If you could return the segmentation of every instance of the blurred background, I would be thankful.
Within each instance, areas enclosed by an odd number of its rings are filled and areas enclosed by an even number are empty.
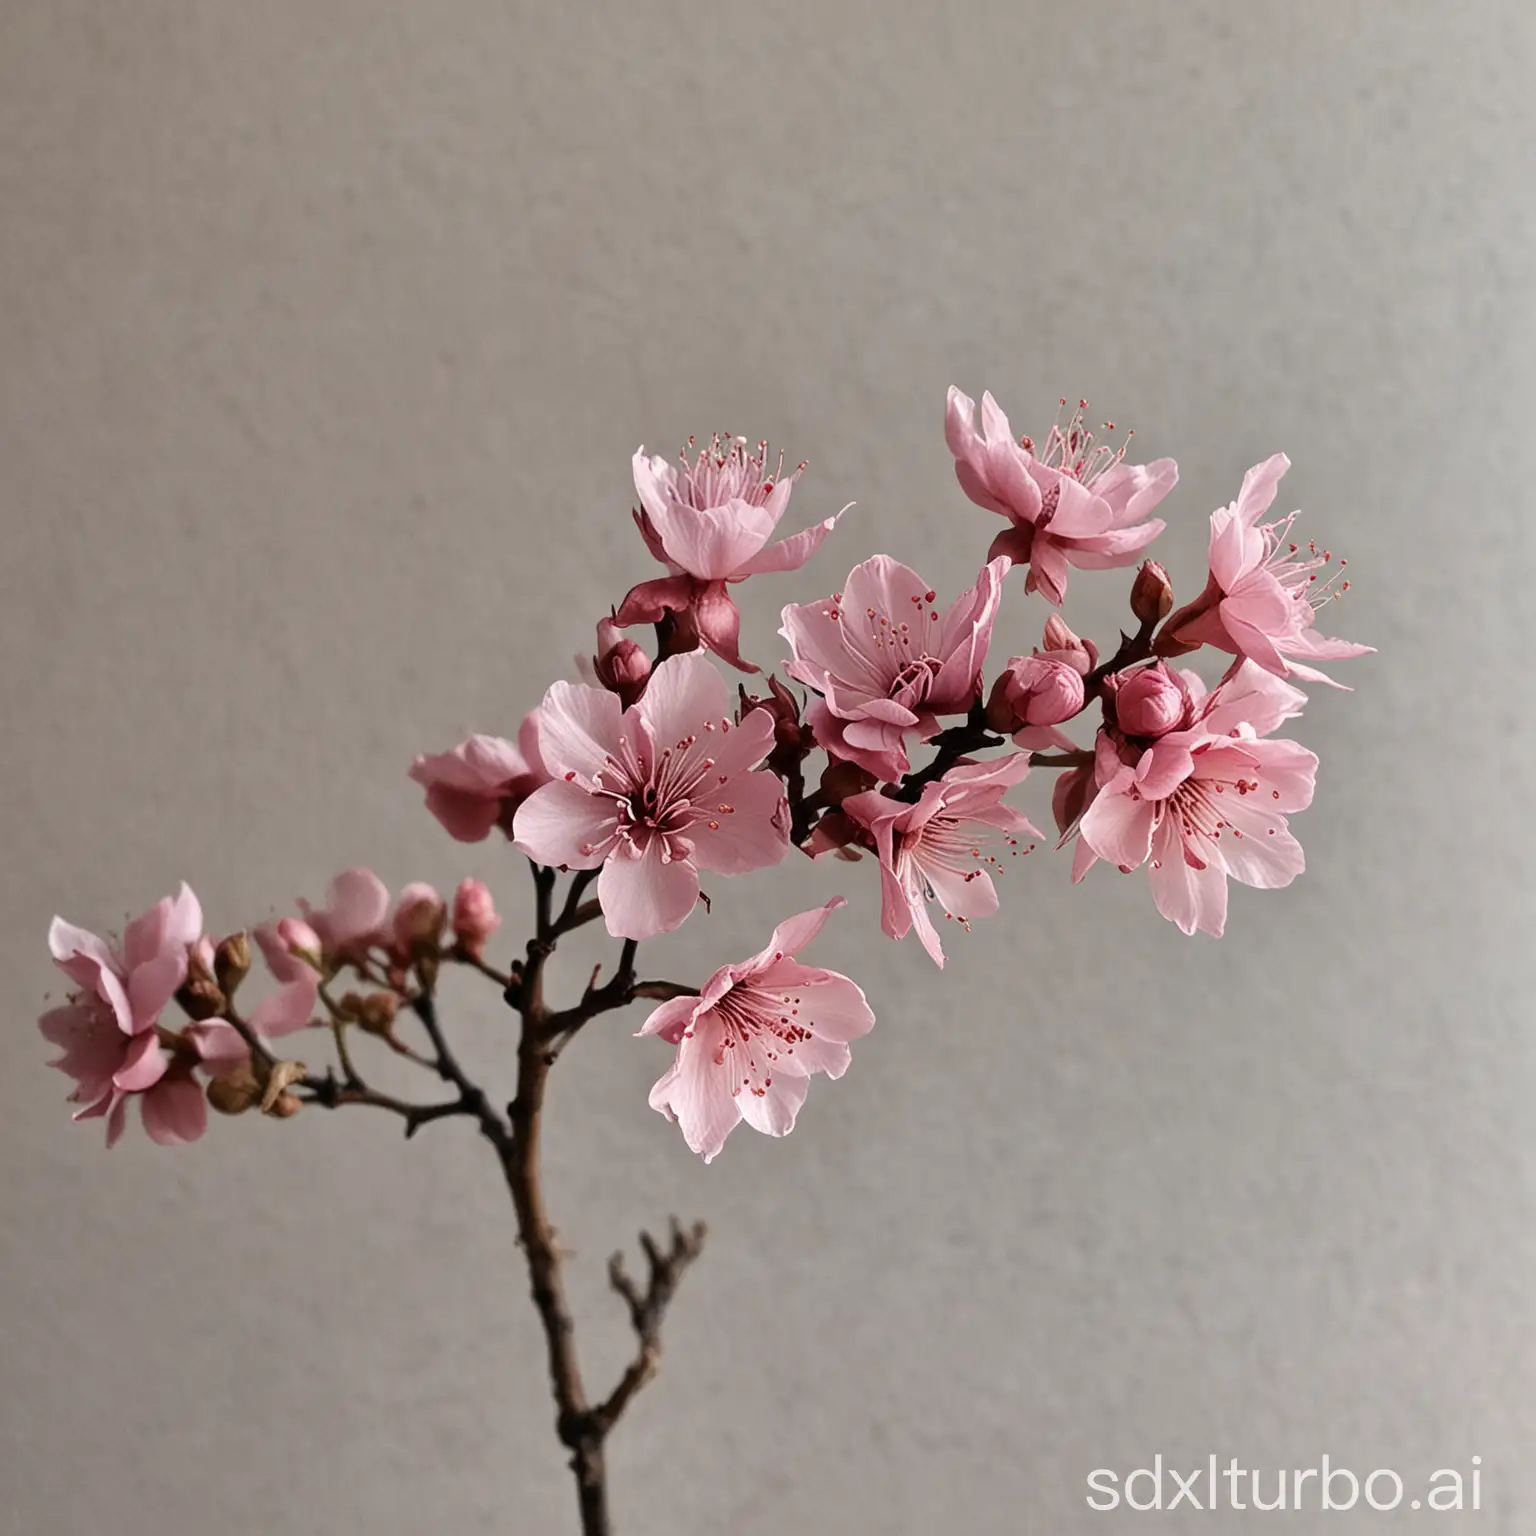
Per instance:
[[[741,588],[746,653],[774,663],[778,606],[823,594],[877,547],[957,592],[1001,525],[960,495],[942,433],[946,386],[994,390],[1023,432],[1078,394],[1182,470],[1158,550],[1183,601],[1203,583],[1207,516],[1261,457],[1290,452],[1280,505],[1350,561],[1356,587],[1324,629],[1376,645],[1294,728],[1323,760],[1315,806],[1295,821],[1310,867],[1286,892],[1234,891],[1227,938],[1189,941],[1156,915],[1142,875],[1068,883],[1066,855],[1040,854],[1009,879],[1000,917],[952,938],[948,969],[880,936],[874,867],[792,861],[751,882],[714,882],[715,910],[651,947],[646,970],[693,980],[757,947],[776,918],[840,890],[851,898],[814,953],[863,981],[880,1020],[841,1084],[818,1083],[790,1140],[740,1133],[707,1170],[645,1102],[667,1050],[629,1037],[642,1010],[592,1026],[558,1068],[548,1127],[548,1181],[591,1379],[614,1380],[631,1346],[603,1261],[673,1210],[713,1230],[668,1324],[664,1368],[611,1443],[612,1504],[624,1533],[1037,1533],[1099,1529],[1084,1479],[1097,1467],[1222,1464],[1483,1469],[1482,1532],[1527,1533],[1536,1521],[1536,1063],[1530,1027],[1532,700],[1524,643],[1534,553],[1523,450],[1536,397],[1534,11],[1520,3],[772,3],[581,5],[12,0],[0,13],[0,702],[4,1113],[0,1117],[0,1527],[31,1533],[543,1533],[576,1529],[509,1207],[489,1151],[457,1121],[405,1142],[384,1115],[222,1120],[191,1150],[74,1126],[32,1020],[59,985],[43,941],[53,912],[101,930],[190,879],[216,932],[258,921],[362,861],[390,882],[491,880],[516,943],[528,916],[526,869],[506,845],[455,846],[425,812],[405,767],[474,729],[509,734],[630,585],[655,571],[631,525],[630,453],[728,429],[809,459],[785,531],[857,502],[809,568]],[[467,1061],[506,1092],[512,1024],[489,986],[455,979],[447,1019]],[[1130,573],[1073,575],[1066,616],[1081,633],[1113,639]],[[1046,611],[1011,585],[993,652],[1028,651]],[[602,944],[562,953],[559,981],[576,987]],[[1020,798],[1043,821],[1050,786],[1032,781]]]

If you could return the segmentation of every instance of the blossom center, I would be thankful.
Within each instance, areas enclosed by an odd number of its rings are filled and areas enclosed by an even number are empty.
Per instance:
[[[813,1037],[811,1020],[801,1018],[802,997],[793,993],[776,993],[749,983],[734,986],[714,1004],[713,1010],[722,1030],[715,1058],[715,1066],[731,1065],[730,1079],[733,1097],[745,1090],[761,1098],[772,1085],[773,1066],[785,1056],[792,1056],[796,1047]]]
[[[1128,429],[1125,442],[1117,449],[1096,441],[1094,432],[1087,426],[1085,415],[1089,402],[1081,398],[1071,416],[1063,425],[1059,412],[1067,407],[1067,397],[1060,397],[1057,418],[1050,428],[1040,448],[1030,436],[1021,437],[1021,446],[1042,464],[1087,486],[1112,467],[1123,460],[1134,432]],[[1115,431],[1115,422],[1107,421],[1102,424],[1103,431]]]
[[[701,512],[737,500],[756,506],[764,504],[782,476],[783,464],[782,452],[774,466],[768,465],[768,442],[764,440],[755,445],[755,451],[742,439],[716,433],[709,445],[698,450],[695,459],[689,460],[688,451],[696,447],[696,440],[690,436],[687,448],[680,455],[681,466],[677,477],[676,492],[679,502]]]

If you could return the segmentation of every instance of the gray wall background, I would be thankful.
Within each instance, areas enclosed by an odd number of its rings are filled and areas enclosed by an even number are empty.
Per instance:
[[[509,1212],[489,1155],[460,1124],[405,1142],[382,1116],[219,1121],[199,1148],[173,1153],[72,1125],[32,1021],[54,979],[42,940],[53,911],[101,928],[190,878],[217,929],[255,921],[359,860],[390,880],[490,877],[516,931],[527,911],[524,872],[506,848],[451,845],[403,776],[413,752],[514,725],[649,561],[629,524],[628,454],[720,428],[767,436],[813,462],[791,505],[793,527],[859,501],[811,568],[746,590],[750,653],[777,659],[777,606],[824,592],[876,546],[956,588],[996,530],[955,488],[941,430],[945,386],[996,390],[1023,430],[1079,392],[1183,468],[1161,553],[1186,597],[1201,581],[1206,515],[1273,449],[1296,460],[1281,497],[1354,566],[1336,630],[1380,646],[1296,728],[1325,762],[1315,807],[1298,821],[1310,868],[1286,893],[1237,892],[1225,942],[1188,942],[1156,916],[1141,876],[1068,886],[1065,859],[1033,858],[945,971],[879,936],[874,871],[796,863],[742,884],[653,950],[648,969],[692,978],[755,947],[776,916],[842,888],[852,899],[819,954],[865,981],[881,1020],[841,1085],[817,1084],[795,1137],[775,1144],[741,1131],[707,1170],[644,1102],[667,1053],[613,1018],[572,1049],[555,1083],[548,1174],[592,1378],[612,1380],[629,1342],[601,1272],[607,1252],[671,1210],[711,1221],[712,1245],[669,1322],[666,1368],[613,1442],[614,1501],[623,1531],[1068,1533],[1106,1525],[1084,1503],[1089,1470],[1237,1456],[1250,1466],[1484,1467],[1483,1532],[1527,1533],[1536,1519],[1530,857],[1529,438],[1536,397],[1532,222],[1536,13],[1519,3],[757,4],[66,3],[13,0],[0,13],[0,470],[4,516],[0,944],[9,991],[0,1122],[0,1527],[31,1533],[546,1532],[575,1527]],[[465,982],[450,1019],[468,1058],[505,1089],[511,1028],[492,997]],[[1086,633],[1113,631],[1125,585],[1075,576],[1067,614]],[[995,648],[1027,649],[1044,615],[1015,588]]]

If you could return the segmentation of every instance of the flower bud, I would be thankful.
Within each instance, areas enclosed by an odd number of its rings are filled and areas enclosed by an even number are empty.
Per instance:
[[[206,1096],[209,1103],[219,1113],[230,1115],[239,1114],[254,1107],[262,1099],[262,1091],[254,1070],[249,1062],[245,1062],[213,1078],[207,1085]]]
[[[1185,685],[1160,662],[1128,673],[1117,674],[1109,683],[1116,723],[1126,735],[1147,738],[1157,738],[1179,727],[1186,717],[1189,699]]]
[[[365,996],[357,1000],[356,1016],[359,1027],[368,1033],[383,1037],[390,1036],[398,1012],[399,998],[394,992],[377,992]]]
[[[223,1013],[227,1001],[214,976],[212,946],[205,936],[188,948],[186,979],[176,994],[176,1000],[186,1014],[195,1021],[201,1022],[216,1018]]]
[[[460,947],[473,958],[480,958],[485,943],[500,926],[502,920],[496,910],[491,892],[483,882],[467,877],[456,889],[453,905],[453,926],[455,937]]]
[[[1156,560],[1147,560],[1140,567],[1130,595],[1130,607],[1135,618],[1145,627],[1150,627],[1168,615],[1173,605],[1173,588],[1164,568]]]
[[[768,709],[774,720],[774,744],[767,761],[770,769],[785,770],[800,763],[814,749],[814,738],[808,727],[801,724],[799,700],[775,675],[767,677],[769,693],[767,698],[748,695],[744,686],[738,686],[740,705],[738,720],[743,719],[756,708]]]
[[[1010,658],[1006,669],[995,682],[987,707],[987,723],[990,729],[1006,734],[1026,726],[1054,726],[1077,715],[1084,707],[1085,693],[1082,674],[1069,662],[1038,654],[1033,656]]]
[[[1097,652],[1092,642],[1080,639],[1057,614],[1052,614],[1045,625],[1042,640],[1042,653],[1053,659],[1067,663],[1081,674],[1085,674],[1097,664]]]
[[[422,951],[429,951],[436,948],[443,932],[447,917],[445,902],[431,885],[423,882],[412,882],[401,890],[393,916],[392,933],[395,948],[403,955],[408,957]]]
[[[227,996],[232,996],[251,968],[253,961],[251,943],[243,931],[228,936],[216,947],[213,960],[213,971],[219,986]]]
[[[286,1091],[277,1094],[265,1111],[269,1115],[275,1118],[290,1118],[299,1113],[303,1106],[303,1101],[293,1094]]]
[[[651,660],[639,644],[625,635],[611,619],[602,619],[597,626],[597,651],[594,657],[595,674],[603,687],[620,695],[627,705],[634,702],[643,692],[651,671]]]
[[[277,935],[283,949],[289,954],[307,962],[316,969],[321,969],[322,942],[316,930],[307,922],[299,918],[285,917],[276,924]]]

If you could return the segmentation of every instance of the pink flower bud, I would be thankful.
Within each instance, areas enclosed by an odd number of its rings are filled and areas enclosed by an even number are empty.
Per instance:
[[[1007,668],[994,685],[987,712],[988,725],[994,730],[1010,732],[1024,726],[1054,726],[1077,715],[1084,707],[1085,693],[1082,674],[1069,662],[1042,655],[1010,658]]]
[[[1120,729],[1127,735],[1146,738],[1160,737],[1179,727],[1186,717],[1189,699],[1185,685],[1160,662],[1133,672],[1120,674],[1112,682],[1115,717]]]
[[[1140,567],[1130,595],[1130,606],[1133,614],[1140,624],[1149,627],[1167,616],[1173,606],[1173,590],[1166,572],[1159,562],[1149,559]]]
[[[650,676],[651,660],[642,647],[623,633],[611,619],[602,619],[597,625],[597,650],[594,660],[595,673],[602,686],[624,698],[628,704],[638,698]]]
[[[1089,672],[1097,664],[1097,651],[1092,642],[1080,639],[1057,614],[1052,614],[1045,625],[1042,640],[1042,650],[1045,655],[1073,666],[1081,675]]]
[[[456,939],[465,952],[476,958],[480,958],[485,941],[500,927],[502,919],[496,911],[490,889],[482,882],[468,877],[458,887],[454,897],[452,921]]]
[[[433,948],[440,937],[446,920],[446,905],[431,884],[414,882],[402,888],[393,914],[392,933],[396,949],[402,954],[408,956],[416,952],[418,948]]]
[[[277,923],[277,934],[284,950],[287,954],[318,963],[323,948],[321,939],[313,927],[307,922],[299,918],[285,917]]]

